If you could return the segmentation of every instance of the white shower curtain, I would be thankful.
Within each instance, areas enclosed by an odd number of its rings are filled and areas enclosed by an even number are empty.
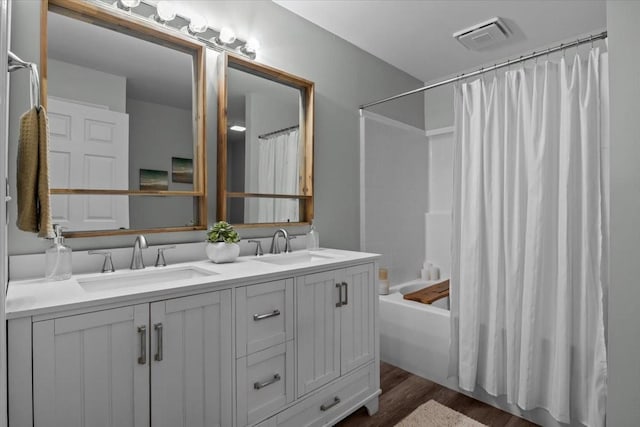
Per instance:
[[[531,67],[508,71],[502,76],[492,75],[460,85],[455,92],[454,200],[453,204],[451,328],[452,332],[450,374],[457,376],[461,388],[472,392],[477,384],[493,396],[506,395],[508,401],[524,409],[544,408],[560,422],[593,426],[604,425],[606,390],[606,355],[603,316],[603,284],[606,280],[606,236],[605,193],[601,156],[601,91],[608,82],[601,78],[599,49],[592,49],[585,59],[577,55],[572,61],[542,62]]]
[[[258,177],[258,192],[265,194],[299,194],[301,146],[298,129],[287,133],[259,140]],[[260,198],[258,202],[258,222],[299,222],[299,204],[297,199],[267,198]]]

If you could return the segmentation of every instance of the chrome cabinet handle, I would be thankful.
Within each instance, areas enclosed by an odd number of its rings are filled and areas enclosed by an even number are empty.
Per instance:
[[[343,302],[342,300],[342,305],[348,305],[348,283],[344,282],[342,282],[341,286],[344,287],[345,292],[345,296]]]
[[[341,402],[340,398],[336,396],[332,402],[328,404],[324,404],[320,406],[321,411],[326,411],[335,406]]]
[[[258,321],[272,317],[278,316],[282,313],[277,309],[276,309],[269,313],[259,314],[255,314],[253,315],[253,319],[254,321]]]
[[[157,342],[156,353],[154,357],[155,362],[156,361],[162,361],[163,359],[163,327],[162,323],[158,323],[153,325],[157,335]]]
[[[337,307],[341,307],[342,305],[342,287],[340,283],[336,283],[335,286],[338,290],[338,302],[336,302],[335,306]]]
[[[146,326],[141,326],[137,328],[137,331],[140,336],[140,355],[138,358],[138,364],[145,365],[147,360],[146,353]]]
[[[280,381],[281,377],[281,376],[277,373],[273,375],[273,377],[263,382],[255,382],[254,385],[254,389],[259,390],[272,384],[278,381]]]

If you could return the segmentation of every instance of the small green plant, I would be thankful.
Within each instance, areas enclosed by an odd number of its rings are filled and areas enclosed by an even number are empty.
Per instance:
[[[240,237],[233,227],[225,221],[219,221],[212,226],[207,232],[207,241],[213,243],[219,242],[232,243],[236,243],[240,241]]]

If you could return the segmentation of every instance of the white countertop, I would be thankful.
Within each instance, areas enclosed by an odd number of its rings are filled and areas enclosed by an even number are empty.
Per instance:
[[[77,274],[65,281],[48,281],[44,279],[37,279],[10,281],[6,299],[6,318],[10,319],[48,314],[109,304],[134,303],[143,299],[164,299],[188,293],[204,292],[223,287],[231,287],[238,284],[254,283],[324,270],[328,267],[339,268],[364,262],[376,260],[379,256],[375,254],[331,249],[320,249],[317,253],[328,257],[316,259],[312,262],[288,265],[279,265],[258,261],[262,259],[295,255],[303,251],[289,254],[239,257],[235,262],[226,264],[216,264],[209,261],[198,261],[178,263],[165,267],[148,267],[141,271],[122,270],[112,273]],[[81,282],[87,280],[141,274],[141,272],[158,272],[188,268],[191,267],[214,274],[205,276],[167,282],[140,284],[112,288],[107,286],[102,289],[94,285],[90,291],[82,286]]]

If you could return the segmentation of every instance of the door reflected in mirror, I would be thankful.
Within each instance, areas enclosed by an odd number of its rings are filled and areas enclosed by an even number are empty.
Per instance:
[[[194,229],[206,228],[206,216],[202,219],[201,199],[205,191],[198,156],[201,139],[198,123],[199,111],[202,107],[198,101],[200,64],[203,59],[203,48],[178,39],[174,45],[170,36],[154,38],[148,29],[112,30],[108,18],[103,22],[95,17],[106,17],[108,12],[87,10],[82,6],[59,0],[50,2],[50,10],[47,14],[46,78],[47,88],[46,98],[50,129],[50,180],[53,219],[72,232],[96,230],[144,230],[158,228],[190,227]]]

